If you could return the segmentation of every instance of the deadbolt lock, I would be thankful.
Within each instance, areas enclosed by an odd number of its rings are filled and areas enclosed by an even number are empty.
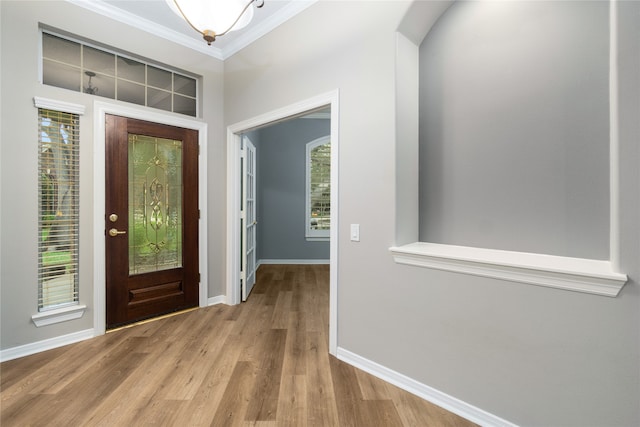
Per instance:
[[[112,222],[116,222],[118,219],[118,215],[114,213],[113,213],[109,215],[109,220]]]

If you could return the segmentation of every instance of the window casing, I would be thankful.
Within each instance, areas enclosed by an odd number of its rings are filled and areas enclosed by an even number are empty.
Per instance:
[[[305,236],[307,240],[329,240],[330,233],[331,193],[331,150],[330,137],[326,136],[310,142],[306,146],[306,207],[305,211],[306,215],[306,229]]]
[[[45,108],[38,108],[38,129],[39,133],[38,156],[39,161],[38,180],[38,312],[47,311],[78,303],[79,237],[79,115]]]

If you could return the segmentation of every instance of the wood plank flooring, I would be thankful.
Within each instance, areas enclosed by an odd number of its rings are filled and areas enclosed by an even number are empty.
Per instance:
[[[142,425],[187,426],[359,426],[368,427],[421,426],[466,427],[474,424],[336,359],[328,354],[328,329],[329,267],[322,265],[263,265],[258,271],[257,282],[248,302],[237,306],[218,305],[188,312],[119,330],[90,340],[0,364],[0,426],[135,426]]]

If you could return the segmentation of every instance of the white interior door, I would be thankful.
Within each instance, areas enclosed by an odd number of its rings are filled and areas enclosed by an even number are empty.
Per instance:
[[[256,259],[256,233],[257,229],[256,210],[256,154],[255,147],[246,135],[242,137],[242,198],[241,229],[242,241],[241,284],[242,301],[246,301],[255,283]]]

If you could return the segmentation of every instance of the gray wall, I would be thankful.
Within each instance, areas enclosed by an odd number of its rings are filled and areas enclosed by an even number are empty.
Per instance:
[[[122,103],[40,84],[38,70],[40,38],[37,28],[40,23],[129,52],[133,52],[152,61],[173,66],[203,77],[200,87],[202,120],[208,124],[209,254],[209,274],[208,293],[211,297],[224,294],[226,207],[217,202],[225,199],[226,187],[219,183],[225,181],[225,151],[219,140],[222,133],[222,81],[223,65],[221,61],[150,34],[111,20],[65,1],[0,1],[1,19],[1,133],[2,156],[0,162],[2,209],[0,220],[1,285],[0,328],[0,348],[4,350],[40,341],[91,330],[94,326],[94,266],[93,253],[95,229],[104,230],[104,223],[94,223],[93,166],[95,158],[104,159],[104,153],[94,151],[94,100]],[[80,121],[80,303],[88,306],[83,318],[38,328],[31,322],[31,316],[37,313],[37,110],[32,103],[35,96],[84,105],[86,110]]]
[[[519,2],[462,2],[454,4],[432,29],[420,47],[420,241],[598,259],[609,259],[609,10],[607,2]]]
[[[339,118],[338,339],[338,346],[496,415],[523,426],[631,426],[640,424],[640,369],[640,296],[637,282],[640,254],[638,151],[640,104],[640,33],[640,3],[618,2],[620,23],[621,132],[622,227],[621,268],[631,279],[616,299],[394,264],[387,248],[396,244],[397,195],[396,176],[404,167],[396,162],[396,152],[410,139],[397,138],[396,80],[397,46],[396,31],[410,5],[404,2],[321,1],[225,62],[225,120],[229,125],[339,88]],[[360,242],[349,241],[350,223],[360,223]],[[418,2],[426,9],[443,6],[437,2]],[[514,2],[476,2],[480,5],[508,5]],[[532,178],[545,180],[545,170],[537,170]],[[376,200],[375,214],[371,212],[370,200]],[[466,118],[457,121],[463,127]]]
[[[316,139],[330,134],[330,120],[320,119],[296,118],[260,129],[247,134],[256,146],[257,156],[257,256],[259,260],[329,260],[329,241],[306,241],[305,236],[305,214],[306,144]]]

